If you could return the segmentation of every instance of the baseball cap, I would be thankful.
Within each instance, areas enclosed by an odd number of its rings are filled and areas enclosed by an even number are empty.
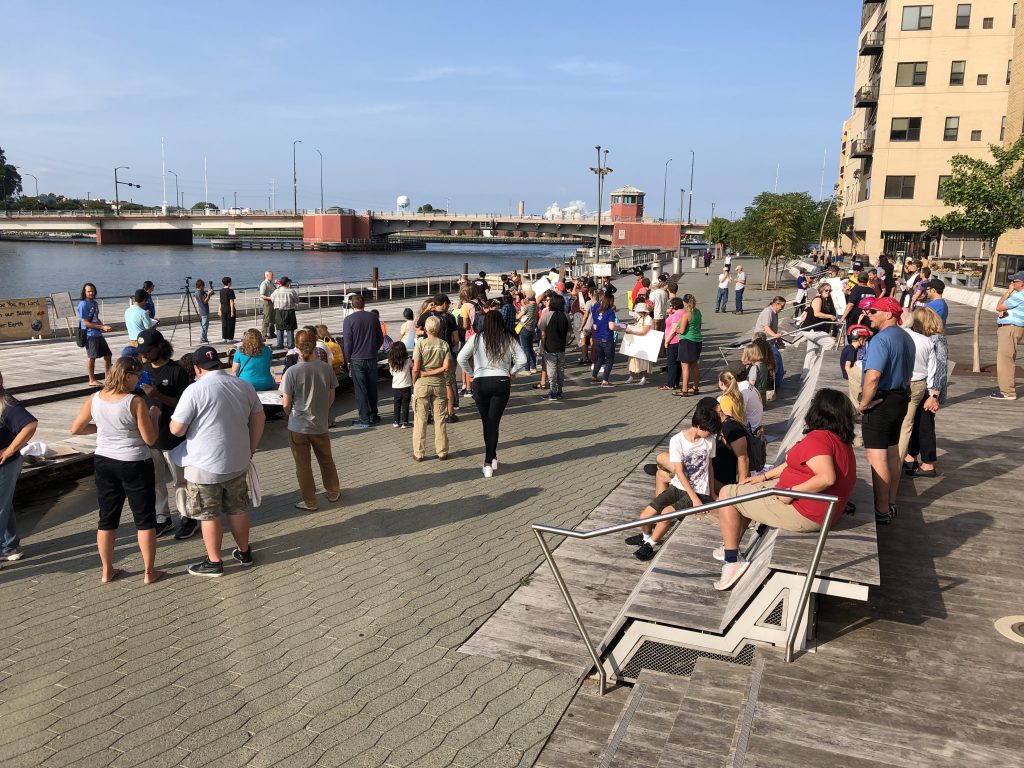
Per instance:
[[[130,346],[125,346],[121,351],[119,357],[131,357],[135,358],[139,355],[137,348]]]
[[[193,354],[193,364],[196,366],[205,370],[217,370],[222,368],[219,353],[211,346],[204,345],[197,348]]]
[[[863,338],[870,338],[872,334],[871,330],[866,326],[862,324],[853,324],[848,329],[848,335],[852,338],[856,337]]]
[[[1013,281],[1024,281],[1024,270],[1019,270],[1009,276],[1008,280],[1012,282]]]
[[[946,286],[944,282],[939,278],[933,278],[928,281],[928,286],[939,294],[943,293]]]
[[[862,299],[858,302],[858,308],[864,310],[872,309],[876,301],[878,301],[878,297],[870,296]]]
[[[164,343],[165,340],[160,331],[153,329],[148,329],[141,332],[137,339],[137,349],[139,353],[145,355],[155,350],[160,344]]]

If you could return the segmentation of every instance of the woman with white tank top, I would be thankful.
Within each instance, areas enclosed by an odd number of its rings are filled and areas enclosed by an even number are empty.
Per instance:
[[[122,357],[116,361],[105,378],[103,389],[86,400],[70,427],[73,434],[97,434],[94,469],[99,507],[97,544],[102,565],[102,583],[108,583],[121,575],[122,569],[113,567],[114,545],[124,502],[127,497],[136,524],[138,541],[144,564],[144,583],[149,584],[159,580],[165,573],[155,569],[156,537],[155,480],[154,467],[149,448],[157,441],[159,408],[148,411],[142,398],[133,394],[143,367],[135,357]]]

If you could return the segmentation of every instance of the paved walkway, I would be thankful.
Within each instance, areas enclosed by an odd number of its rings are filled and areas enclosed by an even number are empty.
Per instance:
[[[171,574],[157,585],[145,587],[130,522],[123,526],[117,552],[126,577],[101,587],[95,545],[95,492],[91,479],[40,494],[18,512],[27,558],[0,571],[3,624],[0,628],[0,760],[6,766],[136,765],[529,766],[577,688],[574,677],[461,654],[456,650],[542,561],[528,523],[540,519],[567,525],[578,523],[665,434],[678,401],[652,387],[599,389],[580,383],[583,369],[574,369],[562,403],[540,402],[528,377],[518,382],[503,425],[500,471],[488,481],[478,473],[483,442],[476,416],[464,405],[462,422],[450,428],[453,461],[415,464],[410,459],[411,432],[387,428],[331,433],[343,489],[341,502],[311,514],[294,511],[296,485],[283,422],[270,423],[257,457],[265,491],[263,506],[252,515],[256,568],[227,567],[223,580],[193,579],[184,570],[202,556],[200,541],[160,540],[157,563]],[[729,337],[752,324],[754,318],[709,315],[711,337]],[[714,279],[699,275],[683,282],[709,305]],[[351,412],[351,398],[344,398],[335,412]],[[625,378],[625,364],[618,363],[615,378]]]

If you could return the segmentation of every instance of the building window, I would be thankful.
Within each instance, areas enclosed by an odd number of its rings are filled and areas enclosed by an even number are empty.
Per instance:
[[[1012,63],[1013,63],[1012,59],[1008,60],[1006,75],[1006,85],[1009,85],[1011,81],[1012,67]]]
[[[1001,117],[1000,131],[999,136],[999,141],[1002,142],[1004,141],[1006,124],[1006,117],[1005,115]]]
[[[988,80],[987,78],[987,74],[979,74],[977,77],[977,85],[982,86],[987,85]]]
[[[970,141],[981,141],[982,134],[982,130],[971,130]]]
[[[931,30],[933,5],[917,5],[915,6],[904,6],[902,22],[902,30]]]
[[[903,62],[897,64],[896,86],[900,87],[907,86],[924,86],[926,81],[927,66],[927,62]]]
[[[983,29],[993,29],[993,17],[983,17]]]
[[[959,117],[955,116],[956,117],[947,117],[945,122],[943,141],[956,141],[958,137]]]
[[[952,86],[960,86],[964,84],[966,64],[966,60],[952,61],[949,84]]]
[[[943,191],[943,185],[952,177],[949,175],[941,175],[938,177],[937,194],[937,199],[944,200],[945,198]]]
[[[913,199],[914,194],[915,176],[886,176],[885,189],[884,197],[887,199]]]
[[[921,117],[894,117],[891,123],[890,141],[920,141]]]
[[[955,28],[960,29],[968,29],[970,26],[971,4],[967,3],[957,5]]]

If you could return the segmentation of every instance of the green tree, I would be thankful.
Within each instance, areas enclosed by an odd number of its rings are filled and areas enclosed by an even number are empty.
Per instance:
[[[195,204],[191,207],[191,210],[196,211],[201,211],[207,209],[216,211],[220,209],[213,203],[204,201],[200,201]]]
[[[427,203],[422,205],[417,209],[417,213],[430,213],[435,212],[435,209],[431,204]]]
[[[994,281],[996,254],[995,245],[999,237],[1008,230],[1024,228],[1024,135],[1008,148],[990,145],[992,161],[960,154],[953,156],[950,161],[951,176],[943,183],[944,203],[954,209],[942,216],[934,216],[922,221],[922,225],[933,231],[962,231],[976,233],[985,240],[988,251],[988,263],[981,281],[979,299],[975,314],[973,334],[973,370],[980,373],[980,332],[983,300]]]
[[[806,192],[776,193],[762,192],[745,208],[743,218],[731,228],[732,245],[759,256],[764,264],[762,288],[767,290],[769,274],[774,263],[779,259],[803,253],[809,243],[817,239],[820,222],[818,205]]]
[[[20,174],[15,166],[8,164],[3,148],[0,146],[0,198],[6,207],[7,202],[12,198],[20,194],[22,190],[22,180]]]
[[[730,233],[732,222],[725,218],[721,217],[714,217],[708,223],[705,229],[705,237],[707,241],[715,246],[716,255],[721,255],[721,250],[732,245],[730,238]]]

